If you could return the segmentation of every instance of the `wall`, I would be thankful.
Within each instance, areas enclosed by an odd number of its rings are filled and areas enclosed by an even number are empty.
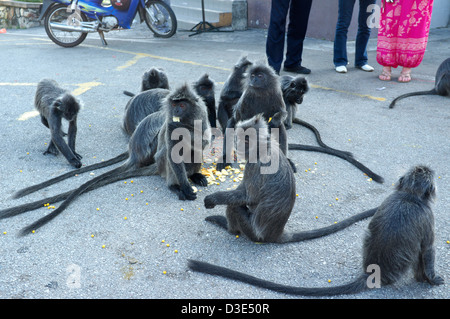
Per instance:
[[[16,1],[10,1],[0,0],[0,28],[28,28],[42,25],[38,19],[39,15],[39,9],[42,4],[36,3],[31,3]]]
[[[313,0],[308,26],[307,37],[317,38],[330,40],[334,39],[335,30],[338,12],[338,0]],[[270,16],[271,0],[247,0],[248,4],[248,28],[267,28],[270,21]],[[432,28],[448,26],[450,18],[450,0],[434,0],[433,13],[431,23]],[[351,24],[349,28],[348,36],[349,40],[355,40],[357,29],[357,21],[359,6],[359,1],[356,0]],[[377,29],[373,29],[370,37],[377,37]],[[381,0],[375,2],[380,6]]]

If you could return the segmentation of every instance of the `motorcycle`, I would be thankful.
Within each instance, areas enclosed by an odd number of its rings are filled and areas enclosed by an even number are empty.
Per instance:
[[[45,18],[44,23],[45,30],[49,38],[55,43],[63,47],[73,47],[78,45],[84,41],[88,33],[98,32],[102,41],[103,45],[107,45],[103,32],[122,29],[130,29],[136,15],[139,14],[141,24],[144,20],[150,29],[157,37],[168,38],[174,35],[177,29],[177,21],[174,13],[170,6],[161,0],[56,0],[43,0],[39,20]]]

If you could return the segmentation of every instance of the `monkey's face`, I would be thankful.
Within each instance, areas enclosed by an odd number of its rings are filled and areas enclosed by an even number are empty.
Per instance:
[[[77,115],[80,109],[80,105],[79,103],[73,96],[69,95],[66,95],[61,98],[56,99],[54,103],[54,105],[61,113],[62,117],[63,117],[68,121],[72,121]]]
[[[265,73],[261,72],[253,72],[255,73],[251,73],[250,76],[249,80],[250,80],[249,84],[251,87],[258,88],[267,88],[268,86],[267,81],[267,77]]]
[[[287,89],[285,94],[286,94],[287,99],[290,103],[301,104],[303,100],[303,96],[308,92],[309,88],[307,82],[305,78],[297,78],[291,82],[288,89]]]
[[[189,115],[189,110],[190,106],[191,106],[189,102],[185,100],[181,100],[177,101],[173,101],[171,102],[172,114],[173,117],[178,117],[181,121],[188,113]]]

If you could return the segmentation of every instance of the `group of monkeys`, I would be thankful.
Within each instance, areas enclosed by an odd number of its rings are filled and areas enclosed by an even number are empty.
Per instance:
[[[42,207],[46,203],[63,202],[57,209],[21,230],[21,236],[33,232],[60,214],[73,201],[82,194],[105,185],[131,177],[157,175],[165,178],[168,188],[176,194],[180,200],[195,200],[197,196],[190,183],[207,187],[207,179],[201,172],[202,161],[182,161],[177,163],[171,159],[172,149],[181,141],[173,138],[172,133],[179,128],[188,129],[192,138],[184,141],[191,159],[200,158],[211,140],[211,133],[219,121],[222,134],[227,128],[256,129],[258,145],[250,144],[247,137],[237,136],[235,143],[239,145],[245,144],[245,167],[243,180],[235,190],[214,192],[204,198],[204,207],[211,209],[218,205],[226,205],[226,216],[218,215],[210,216],[205,219],[233,234],[242,234],[256,242],[286,243],[303,241],[332,234],[368,217],[372,217],[363,246],[363,274],[349,284],[325,288],[312,288],[285,286],[201,261],[189,260],[188,267],[192,270],[233,279],[287,294],[318,296],[355,293],[368,288],[367,281],[370,274],[365,272],[368,265],[377,264],[380,268],[382,286],[394,283],[412,266],[416,280],[436,285],[443,284],[444,280],[435,273],[434,220],[431,205],[435,196],[434,172],[426,166],[416,166],[399,179],[395,190],[380,206],[358,214],[338,223],[319,229],[287,234],[284,229],[295,203],[295,165],[287,156],[288,150],[301,150],[323,152],[347,160],[381,184],[383,179],[355,159],[351,153],[331,148],[322,141],[319,132],[310,124],[296,118],[297,106],[308,91],[308,83],[304,77],[278,76],[266,62],[253,62],[241,56],[221,89],[217,112],[214,91],[214,81],[206,74],[192,84],[184,84],[174,89],[170,89],[167,75],[162,68],[153,68],[143,74],[140,94],[123,92],[131,97],[126,106],[122,129],[129,136],[128,151],[109,160],[81,168],[81,156],[75,150],[77,116],[81,106],[80,101],[52,80],[44,79],[39,82],[35,97],[35,107],[39,111],[42,123],[50,129],[51,139],[45,153],[56,155],[61,152],[75,170],[16,192],[13,198],[19,198],[75,175],[122,162],[119,166],[90,180],[73,190],[27,204],[0,210],[0,220]],[[320,146],[288,144],[286,130],[291,128],[294,122],[313,131]],[[232,151],[227,145],[225,133],[223,143],[223,157],[216,167],[219,171],[229,165],[227,154]],[[278,163],[278,170],[271,174],[261,174],[261,169],[270,164],[274,154]],[[446,59],[444,78],[447,92],[450,96],[450,59]],[[61,129],[62,118],[69,122],[67,134]],[[196,133],[203,137],[201,144],[193,142]],[[274,128],[278,129],[279,137],[276,141],[271,133]],[[257,161],[248,161],[250,154],[257,154]],[[258,151],[262,147],[269,151],[264,154]],[[63,140],[66,134],[68,143]]]

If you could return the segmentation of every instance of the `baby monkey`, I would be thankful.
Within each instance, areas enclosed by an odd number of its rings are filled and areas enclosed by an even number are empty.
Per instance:
[[[81,102],[71,94],[60,87],[56,81],[49,79],[43,79],[38,84],[34,104],[40,115],[41,121],[46,127],[50,129],[51,135],[51,139],[48,147],[44,154],[49,154],[58,155],[59,151],[63,154],[70,164],[76,168],[80,168],[82,165],[81,161],[82,156],[75,152],[75,145],[77,129],[77,116],[81,106]],[[63,138],[65,134],[62,130],[61,126],[63,118],[69,122],[68,133],[68,145]]]

